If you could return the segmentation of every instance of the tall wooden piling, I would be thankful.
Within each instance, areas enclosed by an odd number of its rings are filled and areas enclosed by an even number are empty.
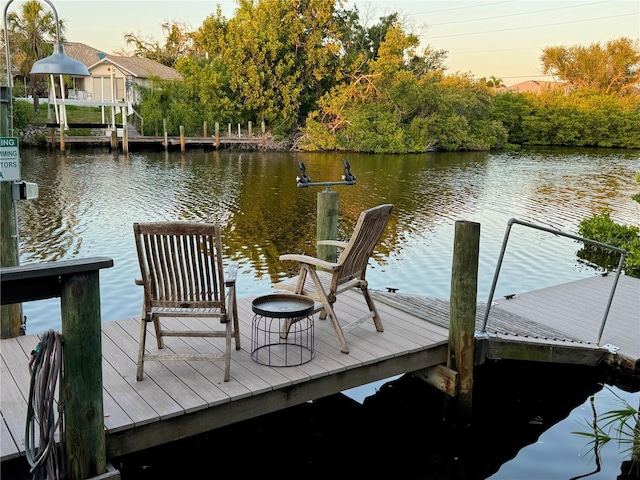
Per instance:
[[[60,123],[59,131],[60,139],[60,151],[63,152],[65,151],[65,141],[64,124],[62,123]]]
[[[219,123],[217,122],[215,122],[215,147],[218,148],[219,148],[220,143],[219,130]]]
[[[207,121],[204,121],[203,124],[203,137],[207,138]]]
[[[181,153],[184,153],[185,151],[185,143],[184,126],[180,125],[179,127],[180,143],[180,149]]]
[[[261,135],[262,145],[265,146],[266,142],[266,128],[264,120],[261,123]]]
[[[339,193],[326,189],[318,193],[317,198],[317,240],[337,240],[337,234]],[[335,246],[317,245],[317,257],[328,262],[336,262],[337,258],[337,249]]]
[[[1,227],[0,232],[0,266],[5,267],[14,266],[18,263],[17,247],[14,235],[15,229],[14,212],[12,196],[12,182],[3,180],[0,184],[0,223]],[[11,338],[21,335],[20,304],[11,304],[0,307],[0,338]],[[3,85],[0,89],[0,133],[4,138],[14,135],[10,130],[11,89]]]
[[[124,154],[128,154],[129,150],[128,149],[128,130],[126,118],[123,121],[123,138],[122,149]]]
[[[164,148],[167,152],[169,147],[168,142],[167,123],[166,118],[163,118],[163,122],[164,142]]]
[[[67,450],[67,472],[71,479],[83,479],[106,473],[106,457],[103,402],[100,298],[99,283],[99,271],[95,270],[61,277],[61,298],[62,332],[64,343],[65,380],[60,392],[64,402],[65,428],[65,441]]]
[[[448,367],[458,372],[459,386],[457,397],[446,397],[446,414],[449,421],[459,426],[469,425],[471,421],[474,357],[475,327],[475,321],[477,302],[478,266],[479,251],[480,224],[467,221],[457,221],[455,225],[455,232],[451,281],[449,343]]]

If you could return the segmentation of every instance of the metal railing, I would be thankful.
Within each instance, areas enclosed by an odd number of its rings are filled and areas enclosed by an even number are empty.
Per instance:
[[[517,224],[576,240],[581,242],[619,253],[621,255],[617,270],[600,327],[597,340],[598,346],[600,343],[613,298],[627,253],[627,251],[604,243],[570,234],[557,230],[526,222],[511,218],[508,223],[493,280],[484,316],[481,333],[485,334],[491,306],[500,271],[507,245],[512,225]]]

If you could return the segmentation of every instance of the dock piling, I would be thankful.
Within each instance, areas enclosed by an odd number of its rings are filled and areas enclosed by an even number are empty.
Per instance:
[[[67,456],[67,471],[71,479],[83,479],[104,473],[106,469],[106,456],[103,403],[101,329],[99,271],[95,270],[61,277],[62,281],[61,291],[62,332],[64,340],[64,351],[65,375],[61,395],[64,399],[65,428],[64,432]]]
[[[458,372],[459,384],[457,397],[445,397],[447,417],[455,424],[463,427],[471,423],[472,403],[473,375],[474,362],[475,322],[477,299],[478,267],[480,230],[480,224],[468,221],[457,221],[455,225],[454,248],[452,265],[450,303],[449,349],[448,362],[447,367]]]
[[[326,189],[317,193],[317,240],[337,240],[337,235],[339,193],[335,191]],[[335,246],[321,245],[317,245],[317,257],[328,262],[336,262],[337,258],[337,250]]]
[[[59,131],[60,135],[60,151],[63,152],[65,151],[65,141],[64,124],[62,123],[60,123]]]
[[[165,151],[168,151],[168,142],[167,123],[166,118],[163,118],[163,122],[164,142],[164,147]]]

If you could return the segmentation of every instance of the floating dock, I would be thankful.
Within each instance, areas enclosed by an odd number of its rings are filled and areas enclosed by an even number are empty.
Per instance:
[[[107,458],[112,458],[194,435],[397,375],[412,372],[424,376],[425,369],[446,364],[448,352],[448,328],[449,304],[446,300],[384,292],[373,292],[386,331],[376,332],[372,321],[362,323],[345,334],[351,353],[341,354],[329,322],[315,318],[314,357],[310,362],[290,367],[269,367],[251,359],[251,330],[253,315],[250,298],[238,299],[242,349],[232,352],[231,377],[229,382],[222,382],[222,366],[218,362],[146,362],[144,380],[136,382],[136,359],[140,319],[133,318],[102,323],[103,389]],[[476,364],[488,359],[513,359],[594,365],[606,364],[640,374],[640,279],[621,276],[599,346],[596,341],[613,276],[596,276],[591,278],[498,300],[492,305],[485,332],[476,331]],[[25,426],[30,379],[28,364],[30,353],[39,341],[37,334],[0,340],[1,370],[0,413],[1,461],[25,455]],[[335,305],[337,315],[346,322],[360,317],[368,310],[361,295],[355,291],[341,294]],[[194,338],[168,338],[165,346],[177,353],[196,353],[216,349],[216,339]],[[478,326],[482,325],[484,305],[479,303],[477,313]]]

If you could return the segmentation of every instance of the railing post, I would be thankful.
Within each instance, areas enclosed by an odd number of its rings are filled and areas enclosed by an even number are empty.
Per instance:
[[[339,194],[335,191],[326,189],[318,193],[317,198],[317,240],[337,240],[337,235]],[[335,246],[317,245],[317,258],[330,262],[336,262],[337,258],[337,250]]]
[[[455,234],[452,267],[450,302],[449,351],[447,366],[451,369],[457,371],[459,376],[459,388],[457,397],[446,397],[447,414],[453,423],[460,426],[465,426],[471,423],[475,330],[475,320],[477,303],[478,264],[479,252],[480,224],[467,221],[456,221],[455,226]]]
[[[64,384],[61,389],[61,401],[63,405],[65,420],[65,438],[67,457],[67,472],[72,480],[81,480],[106,473],[106,449],[104,425],[102,369],[100,297],[99,284],[99,270],[61,276],[61,300],[62,334],[64,341]]]

